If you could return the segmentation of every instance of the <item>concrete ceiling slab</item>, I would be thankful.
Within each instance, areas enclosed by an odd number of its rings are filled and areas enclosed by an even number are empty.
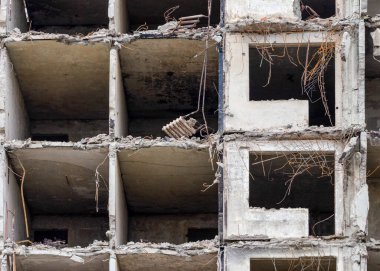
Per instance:
[[[204,183],[212,183],[215,178],[209,159],[208,150],[184,149],[172,147],[152,147],[136,150],[121,150],[119,153],[119,162],[126,193],[127,203],[130,211],[134,212],[149,213],[206,213],[217,212],[218,201],[217,186],[213,187],[206,192],[202,192]]]
[[[24,191],[27,203],[30,211],[33,215],[96,214],[96,203],[94,199],[96,190],[96,185],[95,170],[99,165],[99,172],[105,181],[100,180],[99,197],[99,214],[107,213],[108,195],[108,167],[107,149],[87,150],[76,150],[69,148],[42,148],[40,149],[25,149],[13,150],[9,155],[11,164],[14,171],[18,174],[22,176],[23,172],[20,161],[25,169],[25,174]]]
[[[66,44],[52,40],[42,40],[40,41],[33,41],[11,42],[6,44],[18,79],[30,119],[35,120],[53,119],[76,120],[108,119],[109,46],[101,43],[89,45]]]
[[[126,90],[128,110],[131,117],[140,116],[148,116],[152,117],[173,115],[177,116],[179,111],[189,113],[195,110],[197,107],[199,88],[203,64],[203,53],[205,49],[205,41],[178,39],[142,39],[123,46],[120,52],[122,73],[124,81],[124,86]],[[208,49],[209,58],[208,61],[207,96],[206,101],[207,111],[212,114],[217,110],[218,102],[218,97],[215,86],[218,86],[218,55],[215,44]]]
[[[152,253],[150,254],[139,254],[119,255],[117,256],[119,265],[121,271],[178,271],[176,270],[187,271],[199,270],[206,271],[217,271],[217,254],[213,253],[188,257],[184,257],[174,256],[156,253]]]
[[[74,270],[79,271],[87,271],[91,270],[100,271],[109,271],[109,254],[103,254],[90,257],[82,257],[85,263],[82,263],[75,261],[69,257],[65,256],[51,255],[46,255],[42,254],[40,255],[22,255],[16,257],[16,266],[17,270],[22,271],[49,271],[53,270],[58,271],[70,271]]]
[[[128,6],[127,6],[129,18],[132,30],[134,30],[139,26],[147,23],[151,30],[155,29],[159,25],[165,24],[165,20],[164,15],[165,11],[173,7],[178,6],[180,7],[171,15],[177,19],[181,17],[201,14],[206,15],[208,14],[208,10],[207,1],[201,0],[185,1],[187,0],[162,0],[158,2],[154,0],[128,0]],[[219,24],[220,18],[220,0],[214,0],[212,3],[212,10],[211,23],[214,25]],[[207,19],[204,18],[201,25],[207,25]]]
[[[76,26],[78,25],[89,26],[93,25],[107,27],[108,25],[108,0],[53,0],[55,1],[47,0],[27,0],[27,7],[33,26]]]

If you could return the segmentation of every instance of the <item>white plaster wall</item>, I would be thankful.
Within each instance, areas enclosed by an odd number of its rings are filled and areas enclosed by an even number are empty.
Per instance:
[[[2,192],[0,195],[0,209],[1,213],[0,220],[0,225],[1,235],[5,240],[8,239],[15,241],[26,240],[26,234],[24,216],[22,205],[21,196],[21,192],[20,187],[18,183],[19,178],[16,178],[15,174],[11,170],[6,153],[2,146],[0,149],[0,179],[1,177],[0,187]],[[30,223],[30,218],[28,214],[28,220]]]
[[[260,129],[295,127],[305,127],[304,109],[298,106],[299,110],[295,110],[295,104],[286,105],[279,103],[275,110],[267,105],[268,101],[258,102],[249,101],[249,46],[276,44],[319,44],[327,41],[335,44],[335,122],[335,127],[347,127],[353,124],[364,124],[364,92],[363,77],[359,77],[358,44],[358,37],[352,37],[347,31],[343,34],[329,35],[319,32],[305,32],[301,34],[294,33],[285,35],[277,34],[260,35],[250,34],[227,33],[225,37],[225,48],[224,63],[225,81],[224,85],[225,101],[224,107],[225,111],[224,128],[226,132],[245,131]],[[288,110],[284,115],[282,108]]]
[[[287,141],[275,142],[257,141],[255,142],[238,141],[234,142],[226,142],[224,148],[224,188],[223,197],[225,218],[224,225],[224,239],[242,239],[262,237],[277,238],[305,237],[309,235],[308,214],[308,209],[291,209],[267,210],[259,208],[249,208],[249,183],[250,179],[249,170],[249,152],[263,152],[267,153],[274,152],[315,152],[315,151],[335,153],[335,217],[335,235],[342,235],[344,230],[344,200],[343,191],[344,175],[343,166],[337,162],[342,151],[340,144],[333,141]]]
[[[275,19],[282,19],[288,21],[296,21],[301,19],[300,2],[299,0],[233,0],[226,0],[225,7],[225,20],[227,24],[236,22],[243,19],[267,20]]]
[[[336,260],[336,271],[362,271],[366,270],[365,249],[364,247],[360,246],[352,248],[334,247],[306,248],[295,249],[283,248],[257,248],[253,249],[245,248],[236,248],[227,246],[225,250],[225,271],[250,271],[250,263],[251,259],[295,259],[305,257],[317,259],[323,257],[334,257]]]
[[[110,225],[110,229],[114,236],[114,245],[118,246],[124,244],[128,241],[128,209],[126,200],[125,195],[124,188],[117,155],[113,150],[110,154],[109,181],[109,192],[110,190],[109,199],[109,209]]]
[[[6,48],[2,48],[0,54],[0,80],[1,84],[0,95],[0,129],[7,140],[20,139],[24,139],[29,137],[29,119],[16,75],[13,69],[13,65],[10,59]]]
[[[110,85],[109,89],[110,93],[109,97],[110,119],[110,135],[114,135],[116,137],[122,137],[128,135],[128,117],[126,100],[123,83],[121,70],[120,63],[119,53],[117,49],[113,48],[110,52]]]

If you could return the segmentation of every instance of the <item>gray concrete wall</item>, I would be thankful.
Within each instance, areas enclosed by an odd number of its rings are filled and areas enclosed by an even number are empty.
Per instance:
[[[95,240],[102,241],[107,241],[106,234],[108,227],[108,216],[94,217],[88,216],[82,215],[84,216],[77,215],[79,216],[32,216],[31,225],[33,234],[34,230],[64,229],[68,229],[68,246],[87,246]]]
[[[18,182],[21,178],[15,176],[10,167],[4,148],[2,147],[0,150],[0,173],[2,177],[3,175],[3,180],[0,184],[2,195],[2,200],[0,204],[1,209],[0,210],[1,214],[0,221],[0,227],[1,234],[5,240],[9,239],[13,241],[18,241],[25,240],[27,236],[26,233],[24,215],[21,198],[21,191]],[[30,218],[28,213],[28,220],[30,223]]]
[[[157,243],[166,242],[176,244],[180,244],[188,242],[187,235],[189,227],[190,228],[200,229],[205,228],[209,229],[212,228],[218,229],[217,214],[196,214],[192,215],[131,215],[129,219],[129,241],[138,242],[142,240],[146,242],[153,242]]]
[[[126,33],[128,29],[128,23],[127,0],[110,0],[109,3],[108,15],[109,17],[109,29],[114,30],[118,33]]]
[[[27,22],[26,17],[23,0],[4,0],[8,2],[7,13],[7,32],[9,32],[17,28],[22,32],[27,32],[28,30]]]
[[[89,120],[85,121],[81,120],[34,120],[30,122],[31,130],[31,134],[67,134],[69,138],[69,141],[79,141],[83,138],[88,137],[93,137],[100,134],[108,134],[108,120]]]
[[[128,132],[128,116],[126,100],[124,89],[122,76],[120,64],[119,52],[116,48],[112,48],[110,52],[110,75],[109,82],[110,84],[109,89],[110,93],[109,98],[110,120],[110,135],[114,135],[116,137],[120,137],[127,136]]]
[[[368,182],[369,190],[369,194],[370,206],[368,216],[368,234],[369,238],[373,238],[379,240],[380,240],[380,218],[379,214],[380,206],[380,178],[373,178],[375,179],[370,179]]]
[[[24,139],[29,137],[29,120],[28,115],[18,81],[14,69],[14,67],[9,57],[7,48],[1,49],[0,68],[1,93],[0,102],[0,115],[2,119],[0,122],[2,127],[4,137],[9,140],[16,139]]]
[[[115,152],[110,153],[109,166],[109,208],[110,230],[112,234],[112,239],[111,245],[116,245],[116,246],[124,244],[128,241],[128,209],[126,201],[123,183],[119,165],[118,158]]]

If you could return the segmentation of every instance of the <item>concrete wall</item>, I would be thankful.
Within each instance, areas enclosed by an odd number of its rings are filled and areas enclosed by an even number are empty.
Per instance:
[[[21,92],[20,87],[13,68],[13,65],[10,59],[6,48],[2,48],[0,54],[0,79],[1,83],[0,111],[1,120],[0,125],[4,135],[7,140],[18,139],[24,139],[29,137],[29,121],[27,112]]]
[[[122,137],[128,135],[128,117],[126,99],[124,89],[122,76],[120,64],[119,51],[113,47],[110,52],[110,84],[109,89],[110,93],[109,97],[110,119],[110,135],[114,135],[116,137]]]
[[[377,131],[380,129],[380,93],[378,90],[380,86],[380,78],[367,78],[366,81],[366,118],[367,126],[368,130],[372,130]]]
[[[224,60],[225,74],[225,99],[224,106],[225,110],[224,127],[226,132],[239,131],[246,131],[257,129],[296,127],[305,127],[305,120],[302,116],[303,110],[295,111],[293,105],[290,109],[294,109],[285,113],[280,109],[285,105],[281,104],[276,106],[276,110],[268,106],[276,103],[267,101],[259,102],[249,101],[249,49],[252,44],[291,44],[310,43],[317,44],[323,42],[329,41],[336,44],[335,57],[335,123],[337,127],[346,127],[352,124],[364,123],[364,110],[360,109],[360,105],[364,102],[364,90],[359,87],[360,81],[357,74],[358,65],[357,58],[353,57],[358,55],[357,41],[357,37],[351,37],[347,32],[342,35],[328,36],[322,33],[316,33],[306,32],[302,34],[288,34],[285,39],[283,35],[277,34],[263,35],[241,34],[235,34],[227,33],[225,39],[225,56]],[[341,61],[345,57],[351,60]]]
[[[366,271],[365,247],[358,247],[350,248],[334,247],[306,248],[290,250],[286,248],[285,249],[275,248],[258,248],[254,249],[229,247],[225,248],[225,271],[250,271],[250,263],[251,259],[287,259],[285,258],[294,259],[305,257],[317,259],[324,257],[334,257],[336,260],[336,269],[331,268],[331,270],[344,271]],[[363,256],[358,253],[361,251]]]
[[[368,234],[369,238],[373,238],[377,240],[380,240],[380,218],[379,214],[380,206],[380,178],[375,178],[377,179],[371,179],[368,181],[370,206],[368,216]]]
[[[128,29],[128,20],[127,4],[127,0],[110,0],[109,3],[108,15],[109,17],[109,28],[110,30],[114,30],[118,33],[126,33]]]
[[[299,0],[258,0],[254,1],[248,0],[226,0],[225,7],[225,20],[227,24],[236,22],[243,19],[254,19],[258,21],[263,20],[274,19],[281,19],[289,21],[295,21],[301,19],[301,15],[300,4]]]
[[[107,241],[106,232],[108,229],[108,217],[106,216],[98,217],[84,216],[32,216],[31,226],[32,228],[32,239],[34,230],[64,229],[68,229],[68,246],[87,246],[95,240],[102,241]]]
[[[17,28],[22,32],[26,32],[28,29],[24,4],[24,0],[4,0],[9,3],[8,4],[7,11],[7,32],[9,32]]]
[[[308,209],[291,209],[269,210],[257,208],[250,208],[249,203],[249,184],[250,180],[249,165],[249,152],[279,153],[284,152],[331,152],[335,153],[335,157],[340,157],[342,146],[334,141],[298,141],[294,142],[290,141],[273,142],[259,141],[237,141],[232,142],[226,142],[224,148],[224,211],[225,215],[224,228],[224,239],[254,238],[266,236],[272,238],[278,238],[301,237],[308,236]],[[344,220],[343,185],[344,181],[343,166],[336,161],[335,166],[335,233],[337,236],[343,234],[344,228]]]
[[[69,138],[69,141],[79,141],[83,138],[88,137],[93,137],[99,134],[108,134],[108,120],[89,120],[85,121],[81,120],[75,121],[77,120],[35,120],[31,122],[31,134],[67,134]]]
[[[0,210],[1,214],[0,219],[0,227],[1,235],[5,240],[9,239],[15,241],[25,240],[27,236],[26,235],[25,225],[24,214],[22,206],[21,195],[20,187],[18,182],[20,178],[15,176],[10,167],[6,153],[3,147],[1,147],[0,152],[0,176],[2,176],[3,180],[0,184],[0,191],[2,191],[0,205]],[[30,218],[28,214],[28,220],[30,223]]]
[[[159,243],[166,242],[174,244],[180,244],[188,242],[187,235],[189,227],[199,229],[206,228],[208,229],[213,228],[218,229],[217,214],[201,214],[199,215],[131,215],[129,221],[129,241],[139,242],[140,241]]]
[[[128,241],[128,210],[125,195],[124,188],[119,165],[118,158],[115,152],[111,152],[109,162],[110,162],[109,171],[109,209],[110,229],[113,236],[112,245],[118,246],[124,244]]]
[[[368,2],[367,10],[368,15],[373,16],[378,15],[376,14],[380,14],[380,4],[378,0],[367,0]]]

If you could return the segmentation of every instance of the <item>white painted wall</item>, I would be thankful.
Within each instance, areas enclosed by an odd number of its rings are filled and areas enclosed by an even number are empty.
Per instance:
[[[224,239],[230,239],[255,238],[265,236],[271,238],[293,238],[305,237],[309,235],[308,214],[308,209],[292,209],[268,210],[261,208],[249,208],[249,183],[250,179],[249,170],[249,152],[262,152],[266,153],[275,152],[315,152],[315,151],[335,153],[336,160],[335,167],[335,234],[339,235],[343,234],[344,228],[344,198],[343,187],[344,177],[343,166],[338,163],[337,159],[342,151],[340,144],[333,141],[283,141],[279,142],[253,141],[231,141],[224,144],[224,190],[223,197],[225,218],[224,225]]]
[[[364,94],[359,87],[358,70],[357,48],[351,39],[342,44],[342,37],[338,35],[334,35],[326,36],[326,34],[319,32],[305,32],[301,34],[294,33],[285,35],[277,34],[260,35],[250,34],[227,33],[225,39],[225,51],[224,64],[225,80],[224,85],[225,101],[224,108],[225,112],[224,125],[225,132],[244,131],[249,131],[257,129],[285,128],[290,127],[305,128],[305,105],[302,104],[303,101],[283,101],[249,101],[249,47],[262,44],[297,44],[304,43],[317,44],[328,41],[336,44],[335,57],[335,113],[336,119],[335,123],[337,127],[347,127],[352,124],[360,124],[363,120],[363,111],[360,106],[361,104],[354,106]],[[356,48],[356,53],[351,56],[353,48]],[[347,52],[341,49],[348,47],[350,48]],[[343,56],[350,60],[342,61]],[[343,122],[342,111],[345,115]]]
[[[331,247],[309,248],[296,249],[280,248],[258,248],[252,249],[231,247],[227,246],[225,250],[225,271],[250,271],[250,263],[251,259],[295,259],[304,257],[318,259],[322,257],[334,257],[336,260],[336,271],[362,271],[366,270],[365,248],[364,246],[360,246],[352,248],[346,248],[330,246]]]
[[[109,97],[110,119],[110,125],[111,123],[110,131],[110,135],[114,135],[116,137],[122,137],[128,135],[128,117],[126,100],[121,71],[119,54],[118,49],[112,48],[110,52],[110,84],[109,89],[110,93]]]
[[[128,211],[127,204],[125,196],[124,188],[117,155],[115,151],[111,152],[109,162],[110,162],[109,173],[109,206],[110,228],[114,235],[114,242],[116,246],[124,244],[128,241]]]
[[[7,140],[20,139],[24,139],[29,137],[29,119],[19,85],[17,78],[13,69],[13,65],[10,59],[6,48],[2,48],[0,54],[0,80],[1,84],[0,95],[0,129],[2,128],[4,136]]]
[[[226,0],[225,7],[225,20],[227,24],[232,23],[239,21],[243,19],[267,20],[278,19],[282,19],[288,21],[292,21],[301,20],[300,0],[254,0],[256,1],[248,0]]]

